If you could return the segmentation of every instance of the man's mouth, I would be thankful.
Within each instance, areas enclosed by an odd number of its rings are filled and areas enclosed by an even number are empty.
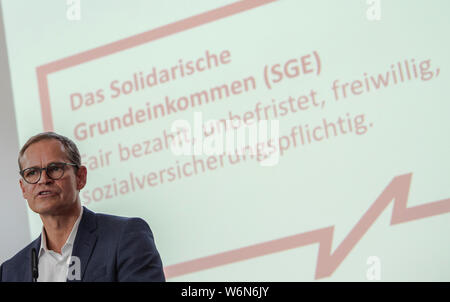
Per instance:
[[[42,196],[43,197],[55,195],[56,194],[52,191],[49,191],[45,190],[40,192],[39,191],[38,196]]]

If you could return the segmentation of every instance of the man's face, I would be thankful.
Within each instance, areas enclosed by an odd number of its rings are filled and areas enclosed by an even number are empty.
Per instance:
[[[47,176],[46,171],[42,171],[40,180],[35,184],[30,184],[20,178],[20,186],[22,190],[23,196],[27,201],[31,210],[42,215],[57,215],[62,214],[73,209],[79,201],[79,191],[86,185],[86,168],[83,166],[76,171],[75,167],[69,166],[64,167],[64,175],[59,180],[53,180]],[[45,168],[51,163],[62,162],[69,163],[63,144],[56,139],[46,139],[29,145],[20,161],[23,169],[34,167]],[[44,190],[47,193],[43,194]]]

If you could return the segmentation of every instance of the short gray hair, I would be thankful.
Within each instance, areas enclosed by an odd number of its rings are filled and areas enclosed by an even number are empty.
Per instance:
[[[76,169],[81,166],[81,157],[78,149],[76,145],[73,141],[66,137],[62,135],[58,134],[54,132],[44,132],[33,136],[24,144],[19,153],[18,160],[19,169],[22,170],[20,160],[23,156],[27,148],[31,145],[40,141],[48,139],[53,139],[57,140],[63,144],[66,154],[68,158],[72,163],[77,165]]]

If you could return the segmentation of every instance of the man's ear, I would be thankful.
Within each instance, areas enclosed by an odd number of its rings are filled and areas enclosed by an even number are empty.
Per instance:
[[[23,196],[26,200],[25,192],[25,188],[23,183],[23,179],[21,179],[23,178],[19,179],[19,183],[22,193]]]
[[[85,187],[87,179],[87,168],[84,166],[80,166],[76,174],[77,184],[77,190],[79,191]]]

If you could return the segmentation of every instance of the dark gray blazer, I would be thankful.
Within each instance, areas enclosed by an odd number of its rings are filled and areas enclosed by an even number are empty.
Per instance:
[[[102,281],[106,282],[119,281],[132,281],[145,282],[152,281],[161,282],[165,281],[162,262],[159,254],[156,248],[152,232],[147,223],[142,218],[129,218],[95,213],[84,207],[82,216],[74,243],[72,255],[79,257],[81,281]],[[0,266],[0,281],[7,282],[32,282],[31,261],[31,251],[33,247],[39,252],[41,241],[40,236],[7,261]]]

